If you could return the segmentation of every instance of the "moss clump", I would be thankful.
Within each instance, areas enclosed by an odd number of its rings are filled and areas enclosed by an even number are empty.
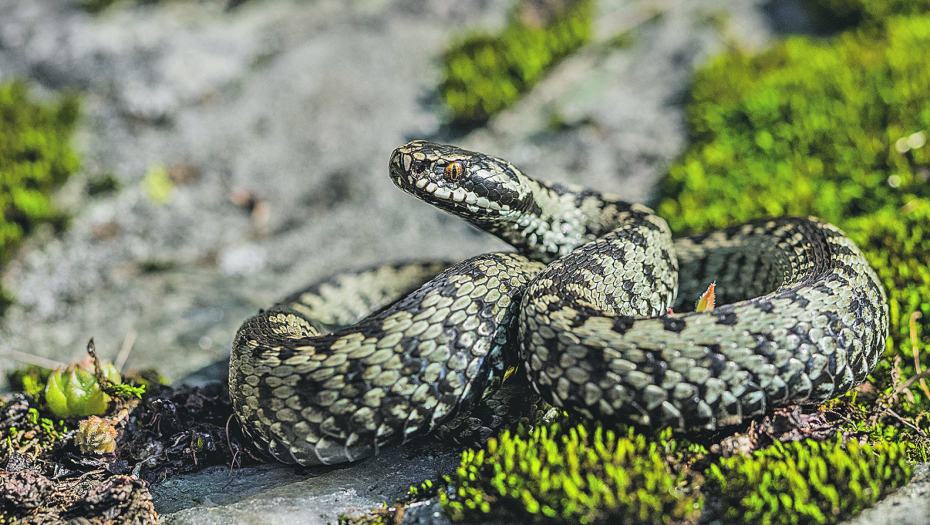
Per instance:
[[[34,398],[41,398],[44,394],[47,382],[52,370],[34,365],[30,365],[26,367],[11,370],[6,373],[6,377],[12,391],[22,392]]]
[[[516,14],[512,15],[508,27],[499,35],[481,33],[467,36],[451,46],[443,58],[443,79],[440,89],[442,98],[455,120],[462,122],[479,123],[512,104],[525,92],[538,82],[547,71],[563,58],[591,40],[592,32],[593,0],[570,0],[563,11],[542,27],[523,22]]]
[[[79,109],[77,99],[69,96],[56,103],[38,104],[31,100],[23,82],[0,84],[0,264],[9,260],[12,252],[26,235],[40,223],[59,219],[49,200],[49,193],[79,167],[80,159],[68,143],[71,133],[75,126]]]
[[[904,444],[858,445],[854,440],[844,445],[839,441],[826,443],[807,440],[785,444],[777,442],[773,447],[755,453],[752,457],[734,456],[711,466],[706,473],[708,481],[721,498],[726,517],[738,523],[826,524],[842,521],[870,506],[896,488],[904,485],[910,478],[912,471],[905,458]]]
[[[832,222],[904,204],[904,196],[930,197],[930,185],[926,184],[930,147],[926,143],[903,156],[895,146],[898,140],[930,127],[930,69],[924,67],[930,57],[930,17],[890,20],[886,31],[859,30],[826,42],[794,37],[755,57],[733,52],[720,58],[696,75],[688,117],[694,141],[681,161],[671,168],[663,187],[666,198],[659,205],[659,211],[678,231],[716,227],[768,214],[772,215],[812,213]]]
[[[813,13],[825,26],[836,29],[842,29],[865,23],[879,23],[894,15],[918,15],[930,12],[930,0],[806,0],[806,3]]]
[[[686,472],[674,472],[666,458],[675,453],[675,442],[668,439],[669,432],[655,442],[631,431],[624,435],[598,426],[590,429],[582,425],[569,426],[564,429],[557,424],[549,427],[539,427],[531,432],[505,433],[498,438],[490,440],[485,449],[465,452],[460,467],[452,478],[447,478],[454,492],[451,497],[440,491],[440,497],[447,514],[455,521],[515,520],[519,522],[604,523],[663,523],[691,519],[699,512],[702,501],[682,488],[686,480]]]

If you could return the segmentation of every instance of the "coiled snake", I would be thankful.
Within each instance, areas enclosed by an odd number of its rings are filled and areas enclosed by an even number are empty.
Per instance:
[[[531,180],[503,159],[416,140],[395,150],[390,161],[390,176],[398,187],[512,244],[518,252],[481,255],[458,264],[422,263],[391,266],[335,276],[297,293],[246,321],[237,333],[230,362],[230,394],[243,429],[279,460],[309,465],[354,461],[377,453],[379,449],[436,430],[453,420],[492,427],[502,418],[482,418],[475,405],[513,381],[504,381],[521,365],[533,389],[551,404],[593,418],[681,428],[715,428],[761,414],[779,404],[818,403],[843,394],[864,380],[877,363],[887,337],[888,310],[884,289],[858,249],[840,230],[817,219],[790,217],[762,220],[672,241],[667,224],[647,208],[590,190]],[[670,307],[682,310],[715,280],[719,307],[706,312],[671,313]]]

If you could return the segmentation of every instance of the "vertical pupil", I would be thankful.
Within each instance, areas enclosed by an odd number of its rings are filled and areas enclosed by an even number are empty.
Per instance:
[[[459,162],[455,162],[446,166],[444,170],[446,175],[451,181],[455,181],[459,179],[463,172],[463,168]]]

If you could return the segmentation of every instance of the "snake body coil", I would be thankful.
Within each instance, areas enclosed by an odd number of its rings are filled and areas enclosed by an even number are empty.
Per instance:
[[[395,150],[390,163],[391,179],[402,189],[511,243],[520,254],[484,254],[453,266],[437,263],[402,265],[338,276],[295,294],[245,322],[236,336],[230,363],[230,393],[242,427],[279,460],[309,465],[350,461],[373,455],[381,448],[438,429],[455,417],[460,421],[480,400],[487,400],[522,362],[533,389],[552,404],[595,418],[681,428],[714,428],[739,422],[778,405],[821,402],[849,391],[872,371],[885,345],[888,314],[884,291],[859,250],[837,228],[813,218],[785,217],[758,221],[672,241],[667,225],[647,208],[589,190],[531,180],[502,159],[417,140]],[[715,280],[719,307],[710,311],[671,313],[669,308],[684,310],[682,298],[693,300]]]

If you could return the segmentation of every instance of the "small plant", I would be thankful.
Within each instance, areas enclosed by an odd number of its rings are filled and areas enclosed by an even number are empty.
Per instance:
[[[11,390],[25,393],[35,398],[40,398],[43,394],[52,370],[34,365],[30,365],[26,367],[12,370],[6,374]]]
[[[89,358],[77,363],[73,363],[65,368],[56,370],[50,374],[45,390],[45,398],[50,410],[58,417],[101,415],[106,413],[111,398],[103,389],[95,374],[93,361]],[[114,366],[105,362],[102,366],[105,379],[115,384],[119,384],[122,380]]]
[[[103,419],[95,416],[92,416],[87,419],[80,422],[77,434],[75,436],[75,440],[84,454],[98,454],[112,453],[116,448],[117,431],[114,423],[107,419]]]
[[[750,524],[784,523],[789,524],[817,524],[836,523],[857,514],[909,480],[912,470],[905,457],[905,446],[901,444],[860,445],[853,440],[844,445],[840,440],[823,443],[808,440],[784,444],[780,442],[749,457],[738,455],[711,466],[705,474],[709,483],[722,500],[725,516],[734,522]]]
[[[422,500],[430,498],[436,495],[438,491],[438,486],[431,480],[428,479],[421,483],[419,487],[415,486],[410,486],[407,494],[405,500],[410,501]]]

